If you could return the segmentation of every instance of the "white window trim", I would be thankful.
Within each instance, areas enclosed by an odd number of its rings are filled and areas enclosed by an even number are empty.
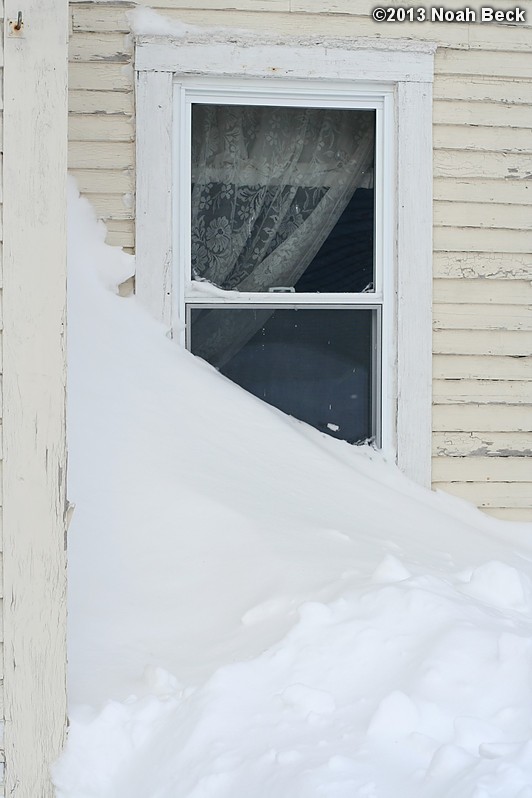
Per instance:
[[[172,296],[177,293],[172,284],[172,251],[182,252],[183,242],[172,240],[174,198],[172,164],[187,162],[184,140],[174,152],[172,91],[175,81],[215,81],[225,77],[245,81],[268,78],[276,93],[297,86],[332,92],[373,92],[393,102],[395,156],[393,160],[394,210],[394,240],[389,242],[392,252],[387,261],[394,264],[394,302],[388,302],[393,317],[387,320],[394,344],[383,342],[382,367],[390,373],[388,395],[383,403],[383,449],[386,455],[395,458],[400,469],[418,483],[430,486],[431,467],[432,285],[432,92],[434,44],[405,41],[359,40],[338,39],[323,41],[290,37],[280,41],[218,31],[182,37],[138,36],[136,42],[136,89],[137,109],[136,292],[143,305],[169,327],[172,320]]]

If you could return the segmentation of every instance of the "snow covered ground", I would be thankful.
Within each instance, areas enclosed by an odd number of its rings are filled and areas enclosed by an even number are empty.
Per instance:
[[[119,298],[111,289],[133,271],[132,258],[106,245],[89,206],[71,191],[69,306],[69,382],[70,500],[77,504],[69,534],[69,637],[71,726],[65,753],[53,771],[60,798],[532,798],[532,526],[495,522],[465,503],[416,487],[376,452],[335,441],[261,403],[176,346],[131,298]]]

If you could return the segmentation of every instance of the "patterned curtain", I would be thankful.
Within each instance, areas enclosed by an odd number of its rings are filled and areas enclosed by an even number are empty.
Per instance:
[[[205,280],[224,290],[264,292],[276,287],[293,287],[311,262],[335,225],[355,191],[365,180],[374,156],[374,111],[326,109],[201,105],[193,106],[192,143],[192,278]],[[209,312],[205,311],[194,327],[194,350],[212,363],[214,347],[220,352],[220,341],[235,336],[234,323],[228,319],[226,332],[209,324]],[[240,331],[230,349],[236,351],[256,330]],[[225,360],[232,355],[227,349]]]

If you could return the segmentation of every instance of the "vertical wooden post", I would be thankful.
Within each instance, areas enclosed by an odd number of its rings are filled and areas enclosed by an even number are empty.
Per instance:
[[[4,466],[3,470],[4,626],[6,794],[15,798],[47,798],[54,795],[48,769],[62,749],[66,725],[66,625],[65,480],[66,458],[65,425],[66,183],[67,151],[67,66],[68,0],[6,0],[4,38],[4,322]],[[16,19],[22,11],[22,27],[15,31],[9,22]]]

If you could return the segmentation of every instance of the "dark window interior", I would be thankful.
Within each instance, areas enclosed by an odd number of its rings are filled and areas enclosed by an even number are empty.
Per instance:
[[[356,191],[340,218],[317,254],[295,286],[295,292],[351,292],[356,293],[373,290],[374,208],[374,189],[361,189]]]
[[[373,438],[372,394],[375,344],[375,311],[370,309],[330,308],[265,308],[255,309],[225,306],[217,308],[191,308],[190,351],[203,357],[217,367],[221,373],[260,399],[334,437],[355,443]],[[201,347],[206,327],[212,331],[209,348]],[[257,330],[249,337],[241,331]]]

